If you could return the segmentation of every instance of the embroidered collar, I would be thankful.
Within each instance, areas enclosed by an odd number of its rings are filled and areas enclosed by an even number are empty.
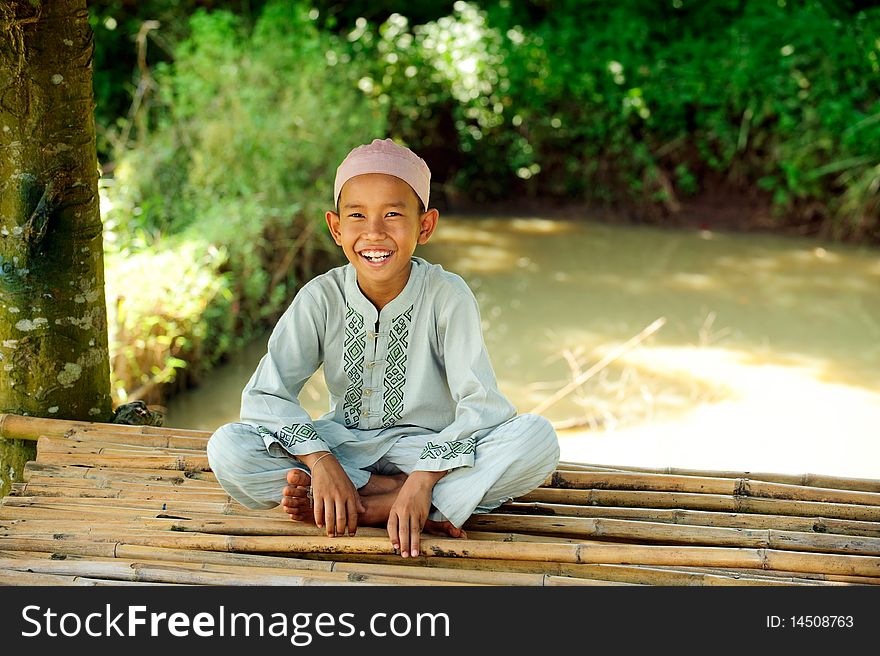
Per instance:
[[[364,317],[368,325],[374,325],[378,319],[384,324],[394,319],[412,306],[421,293],[427,262],[421,258],[412,257],[409,279],[404,289],[379,312],[370,300],[366,297],[358,286],[356,270],[352,264],[345,265],[345,279],[344,283],[346,302]]]

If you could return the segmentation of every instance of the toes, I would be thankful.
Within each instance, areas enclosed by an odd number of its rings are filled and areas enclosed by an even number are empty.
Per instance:
[[[294,486],[309,486],[311,479],[308,473],[300,469],[295,468],[288,471],[287,478],[288,484]]]
[[[282,497],[281,504],[286,507],[291,508],[300,508],[304,509],[309,507],[309,503],[307,498],[303,497],[289,496],[286,495]]]
[[[284,488],[282,492],[283,496],[299,498],[307,498],[307,492],[308,488],[303,486],[295,486],[289,485]]]

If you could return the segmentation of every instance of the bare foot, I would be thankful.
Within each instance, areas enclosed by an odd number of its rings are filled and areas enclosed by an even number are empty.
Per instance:
[[[461,538],[467,539],[466,531],[454,526],[450,521],[441,521],[427,520],[424,529],[424,531],[430,534],[444,537]]]
[[[311,481],[310,475],[301,469],[292,469],[288,472],[287,479],[288,484],[283,490],[281,504],[292,520],[314,523],[314,514],[307,496]]]
[[[361,498],[365,511],[359,515],[358,522],[362,525],[378,527],[386,527],[391,509],[399,493],[399,489],[395,489],[394,491],[363,496]]]
[[[389,493],[369,495],[361,498],[366,510],[359,517],[359,524],[383,527],[387,526],[390,510],[396,499],[398,490]],[[467,539],[466,531],[455,526],[450,521],[441,521],[427,520],[423,531],[430,534],[444,537],[461,538]]]
[[[399,490],[407,479],[407,475],[403,473],[393,475],[387,475],[371,474],[367,484],[357,490],[361,496],[365,496],[389,493]]]

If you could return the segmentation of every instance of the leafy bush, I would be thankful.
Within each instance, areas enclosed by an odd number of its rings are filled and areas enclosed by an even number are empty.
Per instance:
[[[153,118],[154,130],[133,149],[118,153],[114,178],[104,184],[104,208],[114,385],[119,401],[133,388],[170,381],[182,366],[201,371],[279,316],[292,297],[294,288],[331,260],[329,240],[322,229],[323,211],[332,204],[332,182],[336,166],[352,146],[382,134],[382,114],[369,107],[344,68],[328,66],[338,44],[317,31],[307,5],[280,0],[268,4],[252,30],[230,12],[198,12],[191,18],[190,37],[177,48],[174,62],[156,71],[163,104]]]
[[[352,56],[371,67],[360,85],[388,115],[392,132],[429,154],[440,143],[441,178],[480,200],[522,195],[623,202],[645,214],[675,212],[681,198],[696,194],[710,181],[765,196],[781,217],[810,220],[837,236],[858,238],[879,232],[877,191],[880,184],[880,99],[878,95],[880,11],[813,0],[778,2],[719,0],[713,3],[632,1],[616,3],[588,3],[566,0],[550,5],[504,1],[481,3],[455,2],[453,15],[412,27],[402,15],[393,15],[376,29],[362,21],[348,34]]]

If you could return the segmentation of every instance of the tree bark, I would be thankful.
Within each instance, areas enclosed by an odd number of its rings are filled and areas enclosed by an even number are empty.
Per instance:
[[[100,219],[92,85],[93,34],[89,24],[85,0],[0,0],[0,412],[84,420],[108,420],[111,415],[107,323],[104,289],[102,226]]]

